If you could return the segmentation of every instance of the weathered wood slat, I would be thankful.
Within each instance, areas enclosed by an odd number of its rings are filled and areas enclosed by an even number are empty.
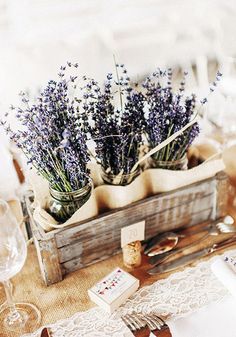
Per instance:
[[[145,237],[149,238],[159,232],[163,232],[167,230],[171,227],[173,229],[183,226],[192,225],[199,223],[199,219],[203,219],[203,221],[207,219],[212,219],[212,207],[205,209],[212,199],[212,193],[201,200],[202,207],[200,207],[196,201],[191,201],[191,203],[185,204],[174,208],[156,213],[146,217],[145,220]],[[116,224],[112,231],[108,226],[106,232],[98,231],[94,238],[92,233],[85,238],[78,237],[78,240],[71,242],[68,241],[68,245],[59,248],[59,258],[61,263],[67,261],[71,258],[78,256],[78,248],[80,253],[83,245],[83,251],[97,250],[99,245],[104,243],[104,241],[114,248],[119,248],[120,244],[120,238],[121,228],[125,226],[127,222],[125,222],[120,225]],[[143,220],[137,216],[138,217],[132,220],[137,222]]]
[[[228,181],[227,177],[224,173],[220,173],[213,177],[208,179],[179,189],[171,192],[159,194],[134,203],[123,208],[114,210],[83,222],[72,225],[66,228],[53,230],[47,234],[39,224],[35,223],[32,214],[32,208],[30,199],[27,203],[27,207],[30,217],[30,221],[42,274],[47,285],[60,281],[63,276],[71,272],[107,258],[119,252],[120,250],[120,238],[121,228],[145,219],[145,238],[149,238],[157,233],[175,229],[184,226],[191,226],[205,221],[212,220],[225,215],[227,200],[227,193]]]
[[[40,241],[34,240],[40,267],[44,280],[47,285],[50,285],[58,282],[62,280],[62,271],[58,255],[58,251],[55,240],[51,238],[51,240]]]
[[[62,268],[62,271],[63,275],[69,274],[69,273],[74,271],[85,267],[100,261],[105,260],[110,257],[120,252],[121,252],[121,248],[117,246],[117,247],[112,246],[112,249],[108,243],[106,242],[108,241],[104,240],[100,250],[99,249],[87,256],[76,256],[76,257],[65,262],[61,264]],[[201,214],[195,214],[192,219],[191,224],[192,225],[206,221],[206,219],[211,219],[208,217],[210,213],[211,214],[212,209],[209,209],[202,211]],[[172,228],[178,228],[184,224],[181,223],[176,225],[178,226]],[[99,253],[103,253],[103,258],[98,258]],[[155,231],[154,231],[151,236],[152,236],[157,233]]]
[[[87,260],[90,264],[94,259],[94,254],[96,255],[95,257],[100,256],[106,251],[113,251],[117,252],[120,251],[120,229],[117,229],[119,234],[115,237],[110,233],[108,233],[104,236],[100,236],[92,241],[92,239],[82,242],[78,242],[59,248],[59,255],[60,263],[64,263],[79,257],[80,263],[84,268],[87,264]],[[193,225],[210,219],[210,216],[212,212],[211,208],[199,212],[191,214],[191,220],[188,214],[184,219],[184,214],[179,219],[173,219],[169,224],[172,230],[180,227],[187,224],[189,225]],[[165,232],[166,224],[163,220],[162,223],[157,222],[160,220],[158,213],[154,217],[146,219],[146,229],[145,238],[149,238],[153,236],[159,232]]]
[[[216,181],[212,178],[201,184],[200,183],[196,184],[170,192],[160,194],[132,204],[127,207],[110,212],[107,214],[99,216],[95,219],[89,221],[76,226],[73,226],[69,228],[63,229],[55,234],[58,248],[74,242],[79,238],[82,240],[86,239],[90,235],[96,235],[96,233],[105,234],[107,229],[112,230],[119,226],[123,227],[135,222],[139,219],[145,219],[152,214],[174,208],[192,201],[197,206],[196,200],[200,200],[212,193],[215,193],[216,185]]]
[[[88,257],[83,261],[82,262],[82,257],[78,257],[72,260],[66,262],[62,264],[61,265],[62,270],[62,274],[65,275],[77,270],[85,267],[84,264],[85,262],[87,267],[88,266],[97,262],[108,259],[110,257],[120,252],[120,248],[116,250],[112,249],[107,249],[103,251],[102,259],[101,257],[100,259],[96,253],[94,253]]]

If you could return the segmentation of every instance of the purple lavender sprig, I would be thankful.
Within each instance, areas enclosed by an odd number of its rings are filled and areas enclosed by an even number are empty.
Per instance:
[[[170,68],[167,70],[163,71],[159,69],[146,79],[143,84],[147,105],[146,107],[148,111],[147,116],[146,136],[149,144],[150,149],[154,148],[169,137],[184,127],[191,120],[195,110],[196,102],[196,96],[194,95],[184,98],[186,71],[180,85],[179,91],[176,94],[172,89],[172,69]],[[199,127],[198,123],[195,123],[179,137],[152,156],[157,161],[175,161],[182,158],[193,141],[199,133]]]
[[[84,187],[88,181],[89,170],[87,168],[89,157],[86,141],[86,137],[80,126],[80,119],[78,118],[79,102],[71,96],[71,91],[76,89],[76,76],[65,77],[67,68],[77,68],[79,64],[73,64],[68,62],[67,66],[62,66],[58,75],[59,81],[50,80],[45,88],[38,97],[36,103],[30,105],[29,99],[25,93],[21,92],[22,107],[11,107],[16,117],[23,127],[22,130],[12,131],[6,120],[1,121],[10,137],[25,154],[28,159],[28,164],[32,165],[44,178],[48,180],[52,188],[58,191],[65,192],[70,192]]]
[[[96,156],[97,160],[101,165],[105,172],[115,176],[122,172],[124,174],[129,174],[132,168],[139,158],[140,146],[142,143],[142,136],[145,124],[144,113],[144,95],[132,85],[126,69],[123,64],[116,64],[116,75],[109,73],[106,80],[103,89],[92,79],[89,84],[89,91],[85,92],[88,99],[86,107],[87,114],[91,116],[92,122],[92,126],[89,130],[92,138],[96,144]],[[118,95],[118,102],[116,106],[116,99]]]
[[[205,105],[208,101],[208,96],[215,91],[221,78],[224,75],[219,71],[218,70],[216,76],[215,81],[212,82],[209,88],[209,92],[207,97],[205,97],[201,100],[200,101],[201,105]]]

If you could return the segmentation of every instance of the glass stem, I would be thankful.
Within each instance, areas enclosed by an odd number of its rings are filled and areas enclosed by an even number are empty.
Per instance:
[[[10,312],[9,316],[9,320],[14,322],[15,320],[19,319],[20,315],[17,310],[13,300],[12,293],[12,286],[9,280],[8,281],[4,281],[3,283],[6,295],[7,301],[7,307],[9,308]]]

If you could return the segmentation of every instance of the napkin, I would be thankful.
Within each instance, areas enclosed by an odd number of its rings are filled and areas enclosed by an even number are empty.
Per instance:
[[[219,258],[215,261],[212,263],[211,268],[213,272],[219,280],[229,291],[235,298],[235,302],[236,300],[236,272],[234,269],[233,271],[234,263],[235,258],[234,260],[232,257],[226,257],[224,261],[223,258]],[[236,337],[236,332],[235,335]]]
[[[222,300],[216,303],[212,303],[185,317],[175,320],[171,320],[167,321],[172,335],[172,337],[236,337],[236,299],[230,294],[225,296]]]
[[[212,271],[222,284],[229,290],[229,294],[223,298],[220,302],[212,303],[185,317],[175,321],[170,320],[168,324],[173,337],[226,337],[236,337],[236,326],[235,322],[236,318],[236,260],[232,257],[219,257],[212,263],[211,267]]]

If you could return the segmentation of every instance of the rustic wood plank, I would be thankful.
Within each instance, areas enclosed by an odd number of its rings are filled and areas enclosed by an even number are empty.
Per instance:
[[[45,232],[43,228],[34,220],[33,215],[32,199],[32,195],[30,193],[25,199],[25,203],[26,207],[29,217],[31,230],[33,235],[33,238],[39,240],[37,241],[44,240],[49,240],[53,238],[54,238],[55,234],[57,231],[58,230],[54,230],[47,233],[48,232]]]
[[[78,257],[74,259],[61,264],[62,272],[63,275],[69,274],[69,273],[74,271],[88,266],[97,262],[105,260],[114,255],[120,252],[120,248],[116,250],[110,248],[110,249],[105,248],[107,249],[103,251],[103,257],[99,259],[96,253],[94,253],[90,256],[86,257],[85,262],[84,260],[83,262],[81,257]],[[86,262],[86,266],[85,264]]]
[[[210,220],[214,220],[212,217],[212,208],[202,209],[192,209],[185,206],[187,205],[183,205],[182,208],[177,207],[173,209],[162,212],[157,213],[150,216],[145,219],[146,223],[145,230],[145,238],[147,239],[153,236],[159,232],[163,232],[167,230],[172,230],[178,228],[182,226],[189,226],[194,225],[203,221]],[[98,230],[96,235],[91,234],[84,238],[80,238],[76,241],[68,242],[68,245],[59,248],[59,258],[61,263],[67,261],[71,258],[78,256],[79,252],[83,251],[83,254],[89,254],[90,251],[93,250],[97,251],[99,245],[103,245],[104,241],[110,246],[114,248],[119,248],[120,244],[120,240],[121,228],[124,227],[124,223],[120,226],[116,225],[115,229],[111,230],[108,226],[106,233],[100,232]],[[136,221],[137,222],[143,219],[137,218]],[[210,201],[209,197],[204,201]],[[208,204],[208,202],[202,204]]]
[[[101,219],[97,224],[91,223],[86,224],[88,225],[87,229],[81,232],[79,227],[72,237],[68,233],[64,233],[64,239],[67,244],[72,244],[79,241],[83,242],[89,239],[93,236],[102,235],[106,235],[107,232],[112,232],[114,236],[117,232],[117,229],[121,229],[123,227],[139,221],[154,217],[156,218],[158,213],[159,217],[159,221],[155,229],[158,230],[159,223],[166,223],[166,228],[162,226],[162,230],[168,229],[170,221],[174,224],[179,217],[181,222],[185,216],[189,214],[187,222],[191,221],[190,213],[197,213],[203,209],[210,206],[204,206],[207,205],[211,205],[213,193],[208,195],[201,199],[200,203],[197,197],[189,203],[185,203],[171,208],[163,209],[155,206],[161,206],[158,199],[154,200],[152,204],[152,211],[148,212],[143,216],[142,211],[138,210],[134,211],[131,209],[127,210],[121,214],[117,215],[105,220]],[[155,210],[159,209],[159,211]],[[185,225],[188,223],[184,223]]]
[[[51,240],[40,241],[34,240],[35,245],[38,257],[40,267],[42,275],[46,285],[50,285],[54,283],[56,283],[62,280],[62,273],[61,266],[59,262],[58,251],[55,240],[51,238]]]
[[[105,259],[119,252],[120,252],[120,229],[118,229],[118,236],[114,239],[112,233],[108,233],[104,236],[100,236],[95,238],[91,238],[86,241],[74,243],[70,245],[65,246],[59,249],[59,259],[62,264],[62,268],[68,272],[75,269],[70,270],[71,266],[73,267],[77,265],[77,261],[79,261],[80,266],[83,267],[95,261],[100,261]],[[210,208],[197,213],[191,215],[191,226],[199,223],[210,219],[212,209]],[[150,223],[148,218],[146,224],[146,230],[148,230],[148,234],[146,238],[152,237],[159,232],[163,232],[166,227],[166,223],[162,223],[162,225],[157,231],[156,220],[152,218]],[[189,223],[189,217],[184,218],[186,219],[182,218],[176,222],[177,219],[173,219],[172,223],[169,224],[171,230],[181,227],[187,223]],[[154,222],[155,226],[151,226]]]
[[[227,199],[223,197],[227,190],[227,180],[225,174],[220,173],[213,177],[197,183],[166,193],[159,194],[134,203],[123,208],[104,213],[96,217],[83,222],[72,225],[66,228],[58,229],[46,233],[39,224],[35,223],[32,214],[31,202],[29,202],[27,207],[29,212],[34,239],[37,251],[42,274],[47,285],[60,281],[64,275],[76,270],[105,259],[119,252],[120,250],[120,238],[121,228],[142,220],[146,221],[146,233],[145,237],[148,238],[159,232],[176,229],[182,226],[191,226],[209,220],[214,220],[225,212]]]
[[[136,222],[138,219],[142,220],[155,213],[170,209],[185,204],[188,199],[189,202],[199,200],[212,193],[214,193],[216,184],[214,179],[211,178],[201,183],[194,184],[184,188],[179,189],[175,191],[164,193],[151,197],[147,198],[144,200],[136,202],[129,206],[106,213],[86,222],[64,229],[55,233],[58,248],[74,242],[80,238],[81,240],[85,239],[89,235],[94,235],[98,232],[102,234],[106,233],[108,227],[111,231],[118,226],[123,227]]]

